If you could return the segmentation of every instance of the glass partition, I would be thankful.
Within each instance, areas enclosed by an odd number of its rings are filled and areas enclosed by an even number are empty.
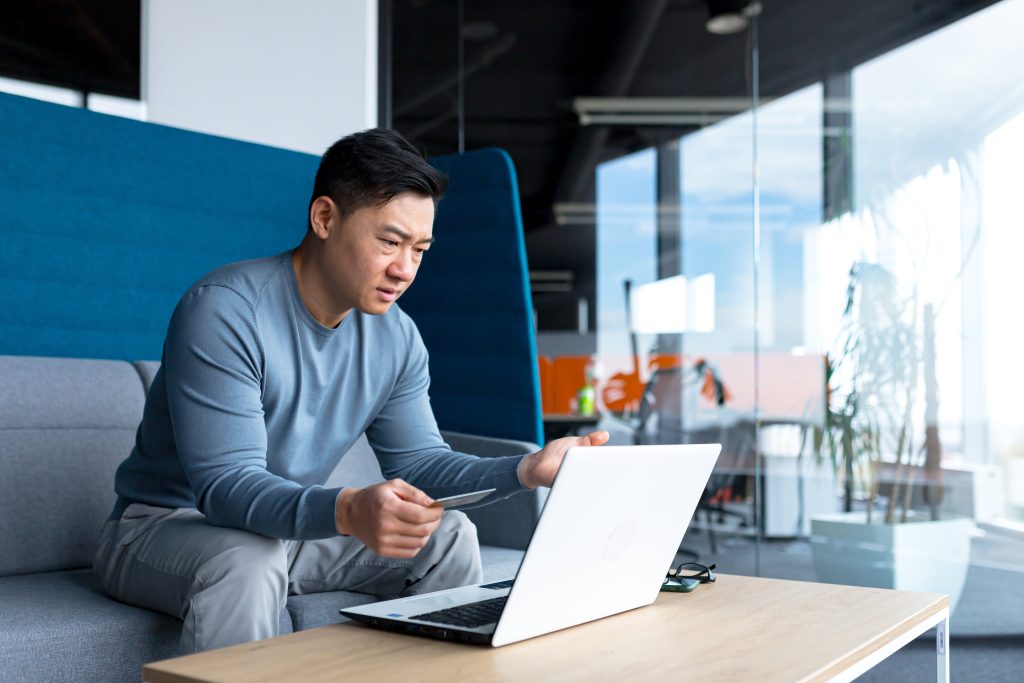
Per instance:
[[[543,22],[514,24],[514,18],[467,6],[469,25],[513,25],[524,45],[536,28],[573,27],[583,49],[564,47],[573,96],[548,103],[559,124],[547,126],[544,144],[520,154],[524,209],[549,436],[606,428],[616,444],[721,442],[724,450],[677,558],[717,564],[722,572],[949,593],[954,610],[951,631],[963,652],[1024,645],[1024,422],[1015,399],[1024,375],[1016,328],[1016,279],[1024,238],[1017,204],[1024,151],[1024,81],[1016,74],[1024,49],[1015,32],[1024,24],[1024,0],[956,3],[808,2],[748,4],[747,27],[734,35],[709,34],[705,3],[668,4],[644,43],[638,21],[621,45],[612,40],[623,18],[599,4],[555,3]],[[466,87],[470,147],[504,122],[494,105],[505,83],[477,69]],[[577,194],[563,197],[561,176],[548,188],[527,169],[542,151],[572,162],[587,143],[592,184],[577,182]],[[531,118],[486,143],[514,146],[537,121]],[[535,58],[510,42],[503,58],[518,69]],[[408,77],[397,80],[396,94],[433,86]],[[429,111],[404,114],[411,132],[428,123]],[[908,680],[902,674],[880,669],[867,680]],[[437,115],[434,129],[446,141],[451,118]],[[565,163],[560,172],[578,181],[581,164]],[[438,51],[430,59],[451,62],[455,53]]]
[[[673,97],[628,100],[618,106],[636,108],[613,117],[616,139],[649,140],[650,144],[597,165],[594,206],[596,243],[596,354],[591,364],[596,378],[599,421],[617,444],[723,443],[723,453],[680,550],[681,557],[709,562],[732,546],[733,571],[755,571],[758,542],[755,372],[754,177],[751,55],[756,46],[752,35],[719,36],[706,33],[695,12],[671,20],[703,45],[717,57],[722,79],[695,79]],[[701,64],[672,65],[687,75],[699,75]]]
[[[955,627],[961,636],[1024,633],[1021,592],[1010,590],[1021,579],[1020,491],[1024,490],[1019,468],[1024,422],[1017,411],[1006,409],[1024,379],[1024,367],[1010,344],[1019,226],[1015,202],[1019,160],[1024,152],[1024,88],[1009,66],[1024,57],[1015,29],[1024,24],[1024,2],[1010,0],[968,17],[853,68],[849,78],[851,206],[804,234],[806,270],[813,271],[804,299],[808,350],[825,358],[829,408],[816,455],[835,465],[840,511],[812,510],[810,546],[818,580],[949,593]]]
[[[1024,24],[1024,0],[1007,0],[804,87],[763,98],[757,110],[737,105],[698,128],[599,166],[596,177],[599,405],[620,443],[722,442],[723,456],[680,552],[736,573],[949,593],[957,632],[967,637],[1024,634],[1024,595],[1014,588],[1024,568],[1024,424],[1014,399],[1024,374],[1014,332],[1017,261],[1024,247],[1016,201],[1024,148],[1024,86],[1011,67],[1024,57],[1013,30]]]
[[[597,365],[595,369],[599,383],[599,406],[603,411],[617,413],[627,419],[637,411],[643,388],[644,375],[639,368],[644,364],[639,355],[641,345],[633,326],[631,302],[633,291],[658,279],[657,231],[658,227],[657,180],[657,154],[655,149],[646,149],[603,164],[597,170],[596,185],[597,279]]]

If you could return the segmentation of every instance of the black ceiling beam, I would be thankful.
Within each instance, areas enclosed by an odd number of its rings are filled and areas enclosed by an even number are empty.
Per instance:
[[[621,41],[617,41],[608,56],[609,60],[604,73],[596,82],[594,90],[589,95],[599,97],[625,97],[629,92],[640,64],[646,53],[669,0],[648,0],[628,1],[622,3],[623,21],[616,25],[616,34],[621,35]],[[587,186],[607,139],[609,130],[607,126],[590,125],[578,129],[562,168],[555,194],[556,201],[563,202],[575,201]]]

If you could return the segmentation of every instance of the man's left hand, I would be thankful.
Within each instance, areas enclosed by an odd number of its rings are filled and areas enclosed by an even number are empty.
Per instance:
[[[565,437],[551,441],[542,450],[527,456],[521,462],[519,468],[519,477],[521,482],[530,489],[539,486],[550,487],[553,482],[568,449],[577,446],[599,446],[604,444],[610,439],[607,431],[594,431],[584,436],[576,437]]]

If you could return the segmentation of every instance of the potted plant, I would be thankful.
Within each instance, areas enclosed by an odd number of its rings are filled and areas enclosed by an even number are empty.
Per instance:
[[[940,444],[937,423],[938,394],[935,367],[934,310],[931,304],[919,307],[916,292],[903,293],[894,274],[877,263],[858,262],[851,268],[837,349],[826,356],[827,406],[825,424],[814,436],[817,451],[830,457],[843,484],[843,513],[814,516],[811,521],[812,548],[817,576],[822,581],[950,594],[951,607],[955,607],[966,578],[973,522],[965,518],[943,518],[940,510],[943,493]],[[922,487],[929,513],[923,515],[911,509],[913,487]],[[914,419],[923,406],[925,418],[922,440]]]

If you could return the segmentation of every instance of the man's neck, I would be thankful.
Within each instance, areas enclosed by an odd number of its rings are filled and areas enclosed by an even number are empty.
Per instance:
[[[337,311],[328,306],[329,297],[322,284],[323,283],[315,253],[315,248],[311,247],[308,240],[304,240],[292,254],[292,263],[300,296],[310,315],[323,326],[332,329],[338,327],[351,310]]]

